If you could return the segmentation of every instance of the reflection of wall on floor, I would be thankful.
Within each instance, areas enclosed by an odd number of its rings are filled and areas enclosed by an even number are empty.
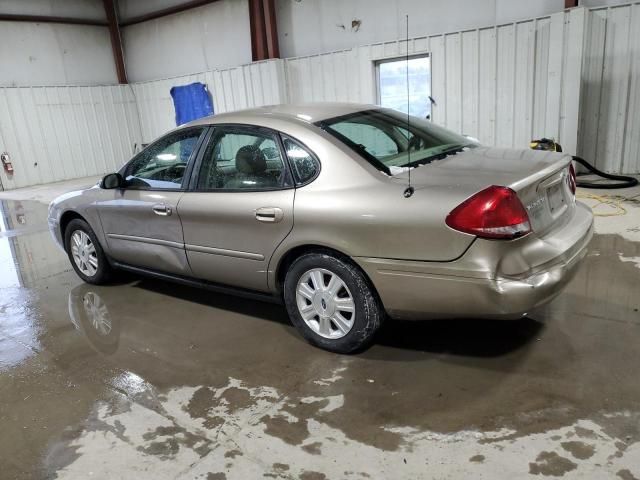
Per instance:
[[[0,200],[0,268],[3,273],[0,277],[0,288],[20,286],[22,282],[15,265],[15,259],[16,255],[14,249],[14,244],[10,240],[7,233],[11,228],[9,213],[6,207],[6,202]]]
[[[64,253],[56,246],[47,229],[47,206],[33,202],[7,201],[2,200],[0,204],[0,262],[2,266],[3,275],[0,281],[0,288],[16,286],[33,287],[48,276],[52,265],[68,261]]]

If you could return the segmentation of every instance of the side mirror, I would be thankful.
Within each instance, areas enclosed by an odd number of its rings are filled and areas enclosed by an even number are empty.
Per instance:
[[[120,173],[111,173],[104,176],[100,182],[100,188],[105,189],[113,189],[122,188],[125,182],[124,179]]]

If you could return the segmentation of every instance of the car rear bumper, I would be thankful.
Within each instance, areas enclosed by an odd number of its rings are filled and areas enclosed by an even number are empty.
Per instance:
[[[587,247],[593,234],[593,219],[590,209],[578,203],[572,215],[559,227],[544,237],[529,236],[509,242],[477,240],[461,258],[452,262],[419,262],[387,259],[359,258],[355,259],[369,276],[377,290],[389,315],[396,318],[415,319],[467,317],[488,318],[517,318],[553,299],[573,277],[581,260],[587,254]]]

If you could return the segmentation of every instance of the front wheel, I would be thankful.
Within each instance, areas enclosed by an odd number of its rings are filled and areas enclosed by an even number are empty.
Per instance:
[[[65,248],[73,267],[76,272],[85,282],[93,284],[104,284],[111,278],[112,270],[95,234],[87,222],[81,219],[75,219],[70,222],[65,230]]]
[[[324,349],[339,353],[350,353],[362,349],[370,344],[384,317],[384,311],[376,295],[364,274],[355,266],[349,262],[331,255],[322,253],[310,253],[300,257],[291,265],[285,277],[284,294],[285,303],[290,317],[294,325],[309,342]]]

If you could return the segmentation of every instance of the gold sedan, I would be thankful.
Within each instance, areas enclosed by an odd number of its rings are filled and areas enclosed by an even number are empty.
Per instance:
[[[345,354],[368,346],[385,317],[412,319],[444,317],[517,318],[555,297],[572,277],[592,237],[593,221],[590,210],[575,200],[575,176],[570,157],[559,153],[486,147],[425,120],[369,105],[341,104],[302,104],[266,107],[210,117],[187,124],[161,137],[93,188],[64,195],[51,204],[48,221],[55,240],[66,251],[77,274],[88,283],[105,283],[116,268],[249,297],[284,302],[293,323],[308,341],[323,348]]]

